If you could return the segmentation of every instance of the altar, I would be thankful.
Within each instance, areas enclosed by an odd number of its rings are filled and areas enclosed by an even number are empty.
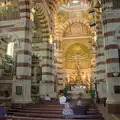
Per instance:
[[[81,86],[83,85],[77,86],[78,85],[74,86],[71,86],[71,91],[68,91],[68,93],[70,93],[72,97],[72,99],[76,99],[81,96],[86,94],[86,86]]]

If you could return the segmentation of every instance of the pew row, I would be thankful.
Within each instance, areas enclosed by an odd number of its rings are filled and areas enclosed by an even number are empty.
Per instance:
[[[9,116],[5,117],[0,117],[0,120],[67,120],[65,119],[53,118],[34,118],[30,117],[32,118],[24,117],[18,117],[12,116]],[[88,118],[90,119],[82,119],[84,118],[78,120],[104,120],[100,118],[96,119],[92,118],[93,119]],[[66,119],[68,120],[77,120],[75,119]]]
[[[65,117],[61,114],[43,114],[33,113],[29,113],[15,112],[9,112],[9,114],[11,114],[15,116],[29,117],[40,118],[60,118],[64,119]],[[72,118],[77,119],[93,119],[91,118],[96,119],[98,119],[99,118],[103,120],[104,118],[103,119],[102,115],[73,115]]]
[[[50,114],[62,114],[62,111],[44,111],[34,110],[34,111],[30,109],[29,110],[21,109],[9,109],[8,113],[10,114],[10,113],[14,112],[18,112],[31,113],[35,113],[44,114],[42,113],[47,114],[49,113]],[[92,114],[90,115],[97,114],[101,114],[101,115],[103,114],[98,111],[87,111],[86,114],[88,115]]]

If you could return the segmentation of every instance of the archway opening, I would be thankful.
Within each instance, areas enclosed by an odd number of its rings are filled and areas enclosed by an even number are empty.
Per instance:
[[[87,85],[89,90],[93,81],[92,80],[92,76],[95,63],[95,56],[92,54],[95,54],[95,35],[94,28],[93,30],[90,26],[90,24],[93,18],[94,17],[89,14],[89,5],[87,1],[83,1],[73,0],[73,1],[66,3],[62,4],[57,10],[57,12],[55,22],[55,29],[56,45],[56,49],[58,50],[59,56],[56,55],[55,57],[59,63],[58,63],[57,67],[56,67],[59,72],[58,71],[58,76],[59,78],[63,78],[66,81],[62,81],[66,84],[71,83],[69,84],[80,85],[78,86],[85,88]],[[64,72],[64,74],[61,73]],[[61,69],[62,67],[62,71]]]

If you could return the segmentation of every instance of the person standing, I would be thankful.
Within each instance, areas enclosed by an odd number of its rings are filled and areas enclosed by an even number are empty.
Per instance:
[[[9,97],[9,93],[8,90],[5,90],[4,92],[4,96],[7,97]]]
[[[45,100],[50,101],[51,99],[47,93],[47,96],[45,96]]]
[[[65,104],[66,102],[66,98],[62,93],[61,96],[59,98],[59,103],[61,104]]]
[[[0,116],[2,117],[7,116],[7,113],[5,109],[4,108],[3,104],[0,104]]]
[[[73,109],[75,115],[85,115],[87,110],[85,105],[83,103],[80,97],[77,102],[77,104]]]

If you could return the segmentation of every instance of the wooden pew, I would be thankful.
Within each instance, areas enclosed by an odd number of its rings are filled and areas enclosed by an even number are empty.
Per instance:
[[[11,112],[19,112],[32,113],[45,113],[48,114],[46,113],[55,114],[62,114],[62,111],[45,111],[33,110],[26,110],[22,109],[24,110],[20,109],[12,109],[8,111],[8,113]]]
[[[9,116],[10,115],[16,116],[16,119],[12,118],[13,120],[17,120],[18,115],[20,117],[19,120],[30,120],[32,117],[32,120],[37,120],[35,119],[42,120],[48,120],[46,119],[51,120],[49,119],[54,120],[64,120],[65,118],[62,114],[62,112],[64,105],[61,105],[57,102],[53,103],[55,102],[48,101],[50,102],[46,101],[48,102],[44,102],[44,104],[33,104],[19,108],[10,109],[8,112]],[[89,105],[89,108],[87,112],[88,115],[74,115],[73,117],[74,119],[89,120],[87,119],[92,120],[104,120],[104,117],[103,119],[102,115],[94,104],[90,104],[92,105]],[[4,119],[6,120],[6,118]]]
[[[13,116],[10,116],[6,117],[0,117],[0,120],[66,120],[66,119],[59,119],[57,118],[58,119],[54,118],[32,118],[18,117]],[[95,119],[91,118],[93,119],[84,119],[84,120],[98,120],[102,120],[104,119],[98,118],[99,119]],[[82,118],[78,120],[83,120]],[[73,119],[72,120],[76,120],[77,119]],[[72,119],[67,119],[68,120],[70,120]]]
[[[20,109],[12,109],[8,111],[8,113],[11,112],[18,112],[31,113],[36,113],[43,114],[41,113],[48,114],[46,113],[55,114],[62,114],[62,111],[45,111],[31,110],[26,110],[22,109],[24,110]],[[90,115],[97,114],[102,114],[98,111],[87,111],[87,114],[89,115],[92,114]]]
[[[18,112],[12,112],[10,113],[9,111],[9,114],[13,114],[15,116],[30,117],[41,118],[59,118],[64,119],[64,116],[61,114],[45,114],[31,113],[24,113],[20,112],[22,113]],[[99,118],[104,119],[102,116],[103,115],[74,115],[73,118],[76,119],[90,119],[94,118],[95,119]]]
[[[34,105],[36,106],[33,105],[31,106],[27,106],[24,108],[30,108],[28,109],[33,108],[62,108],[60,109],[64,108],[64,105]],[[97,109],[97,107],[93,106],[85,106],[88,108],[93,109]]]
[[[14,108],[17,109],[30,110],[36,110],[39,111],[37,110],[42,111],[62,111],[64,109],[62,108],[49,108],[45,107],[47,108]],[[88,110],[93,111],[97,111],[99,109],[92,109],[88,108]]]
[[[19,109],[18,110],[20,109],[25,110],[33,110],[46,111],[62,111],[64,109],[62,108],[49,108],[45,107],[47,108],[11,108],[8,110],[13,109],[17,109],[15,110]],[[92,109],[94,108],[90,109],[92,108],[86,108],[87,110],[92,111],[97,111],[99,109]]]

